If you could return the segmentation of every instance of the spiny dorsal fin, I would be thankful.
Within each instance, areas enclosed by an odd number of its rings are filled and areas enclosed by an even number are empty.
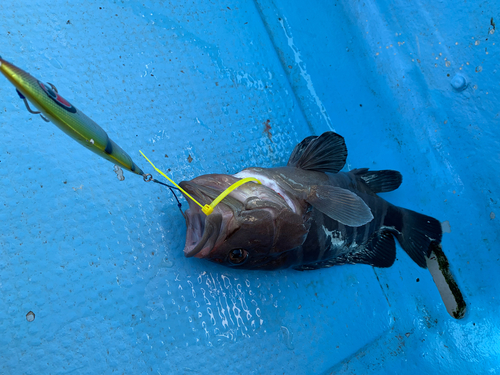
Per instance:
[[[287,165],[307,170],[322,172],[337,173],[344,167],[347,155],[347,149],[343,137],[331,131],[323,133],[320,137],[312,136],[308,137],[296,146],[292,153]]]
[[[304,139],[299,143],[297,144],[291,154],[288,162],[288,166],[296,166],[297,163],[302,155],[302,154],[307,147],[311,142],[312,141],[318,138],[318,136],[309,136]]]
[[[391,170],[369,171],[368,168],[364,168],[360,169],[355,169],[350,171],[361,178],[370,188],[374,193],[378,193],[389,192],[397,189],[401,185],[402,181],[402,177],[401,173],[397,171]]]

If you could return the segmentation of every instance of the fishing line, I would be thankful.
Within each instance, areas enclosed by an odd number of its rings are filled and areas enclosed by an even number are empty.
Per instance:
[[[189,198],[199,206],[201,207],[202,212],[208,216],[212,213],[214,208],[229,194],[234,190],[244,184],[248,182],[254,182],[258,184],[262,184],[259,180],[253,177],[244,178],[234,183],[221,193],[211,204],[207,204],[203,205],[200,203],[171,179],[163,172],[156,167],[144,154],[143,152],[139,150],[141,154],[151,165],[154,169],[174,185],[179,190],[187,197]],[[145,181],[154,181],[151,175],[148,174],[143,176]]]
[[[177,205],[184,218],[186,216],[182,210],[182,205],[179,200],[177,196],[174,191],[174,189],[180,191],[177,187],[172,186],[159,181],[155,179],[151,179],[150,181],[154,182],[167,187],[173,195],[175,198],[177,202]]]

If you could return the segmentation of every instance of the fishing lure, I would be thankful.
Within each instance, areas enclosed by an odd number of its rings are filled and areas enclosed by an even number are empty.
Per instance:
[[[59,94],[55,86],[49,83],[43,83],[23,70],[6,61],[0,57],[0,71],[16,88],[19,95],[24,101],[28,111],[34,114],[40,114],[45,121],[50,121],[75,140],[93,152],[107,160],[129,171],[142,176],[146,179],[148,176],[134,163],[132,159],[121,147],[116,144],[100,126],[70,103]],[[27,100],[33,104],[40,112],[33,111],[30,107]]]

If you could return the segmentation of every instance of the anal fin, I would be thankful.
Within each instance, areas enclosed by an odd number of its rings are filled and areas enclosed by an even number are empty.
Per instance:
[[[356,253],[351,257],[352,263],[356,263],[367,264],[376,267],[386,268],[392,266],[396,258],[396,249],[395,240],[390,231],[382,230],[375,234],[368,243],[363,251]]]

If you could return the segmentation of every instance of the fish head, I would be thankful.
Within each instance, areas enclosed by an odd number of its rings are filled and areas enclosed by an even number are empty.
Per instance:
[[[235,189],[218,204],[210,215],[203,214],[200,206],[186,196],[190,207],[185,213],[187,231],[184,251],[185,257],[196,257],[234,268],[253,269],[278,269],[290,266],[292,250],[302,245],[310,227],[308,210],[302,210],[300,206],[291,207],[280,194],[269,187],[250,182]],[[212,174],[200,176],[190,181],[184,181],[179,184],[185,191],[203,205],[212,203],[224,190],[241,179],[230,175]]]

